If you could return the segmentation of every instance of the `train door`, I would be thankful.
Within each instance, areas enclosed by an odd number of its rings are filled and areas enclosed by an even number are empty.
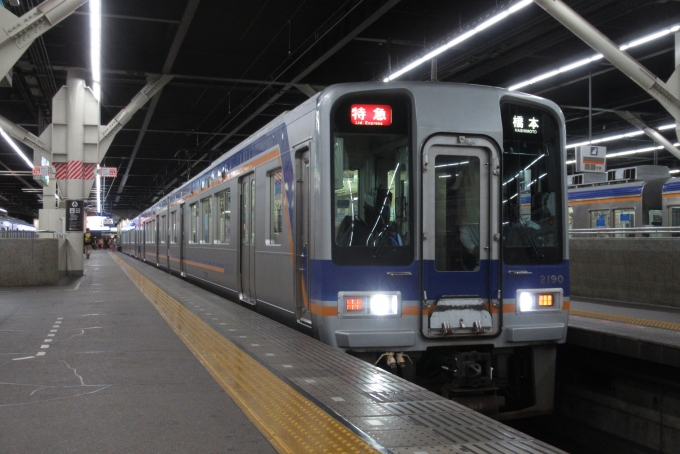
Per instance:
[[[311,313],[309,305],[309,281],[308,277],[309,261],[309,235],[310,191],[309,187],[310,179],[309,147],[297,154],[297,163],[296,198],[295,202],[296,210],[296,232],[295,245],[296,267],[296,309],[298,322],[311,328]]]
[[[185,204],[181,203],[179,206],[179,222],[180,226],[179,245],[179,268],[181,277],[186,277],[186,265],[185,260],[186,248],[185,237],[186,239],[185,230],[186,225],[185,218]]]
[[[435,137],[425,146],[423,160],[423,234],[422,238],[423,270],[423,296],[434,309],[424,321],[423,331],[426,336],[435,337],[463,335],[493,335],[499,330],[492,321],[492,291],[498,292],[498,285],[492,281],[491,276],[496,276],[497,262],[490,259],[497,256],[497,242],[492,242],[490,232],[493,198],[490,189],[490,165],[498,162],[492,151],[496,148],[480,139],[475,139],[476,145],[460,144],[459,138],[445,137]]]
[[[240,276],[240,300],[249,304],[255,305],[256,301],[255,288],[255,182],[255,173],[250,173],[240,179],[240,195],[241,199],[240,220],[241,225]]]

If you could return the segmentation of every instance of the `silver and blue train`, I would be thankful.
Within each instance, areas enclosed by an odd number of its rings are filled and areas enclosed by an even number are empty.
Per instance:
[[[192,179],[142,213],[122,236],[122,251],[312,335],[323,342],[380,365],[482,412],[508,418],[548,413],[552,410],[557,345],[566,341],[569,304],[569,277],[564,119],[558,107],[550,101],[501,89],[448,83],[396,82],[334,85],[322,91],[291,111],[282,114]]]
[[[613,170],[599,176],[603,181],[583,184],[580,175],[571,176],[567,178],[580,183],[568,185],[569,227],[575,229],[610,228],[675,227],[680,227],[680,178],[671,178],[668,167],[647,165]]]

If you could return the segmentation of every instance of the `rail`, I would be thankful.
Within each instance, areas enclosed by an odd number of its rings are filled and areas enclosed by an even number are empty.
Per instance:
[[[624,228],[601,228],[579,229],[570,229],[568,232],[570,238],[605,237],[626,238],[661,238],[676,237],[680,238],[680,227],[664,227],[646,226],[648,227]]]

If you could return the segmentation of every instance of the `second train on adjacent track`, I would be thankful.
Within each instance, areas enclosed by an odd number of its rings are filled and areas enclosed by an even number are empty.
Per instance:
[[[305,332],[334,347],[389,367],[413,379],[412,361],[417,364],[417,379],[423,384],[473,408],[505,418],[551,412],[553,403],[556,347],[566,339],[569,303],[569,271],[566,221],[565,126],[560,109],[550,101],[497,88],[444,83],[406,82],[333,85],[277,118],[137,217],[122,239],[123,251]]]

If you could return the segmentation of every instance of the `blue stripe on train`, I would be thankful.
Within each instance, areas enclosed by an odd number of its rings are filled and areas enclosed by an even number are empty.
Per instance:
[[[575,192],[571,191],[568,194],[568,201],[607,198],[633,196],[638,196],[642,194],[643,186],[639,186],[618,188],[605,187],[602,189]]]
[[[680,181],[674,181],[672,182],[668,182],[664,184],[663,188],[663,192],[671,192],[680,191]]]
[[[310,293],[312,300],[333,301],[338,300],[338,293],[342,291],[400,291],[404,300],[419,300],[419,277],[420,271],[416,260],[410,266],[394,267],[347,266],[339,266],[328,260],[312,260],[310,272]],[[435,270],[433,261],[425,261],[425,276],[436,276],[427,287],[428,299],[437,299],[445,295],[478,295],[484,298],[497,297],[498,261],[482,261],[478,272],[462,272],[440,273]],[[561,264],[533,266],[504,266],[504,294],[506,298],[514,298],[517,288],[537,289],[546,288],[564,288],[565,296],[569,296],[569,262],[564,260]],[[412,276],[388,276],[387,271],[396,272],[411,272]],[[509,275],[507,271],[514,270],[532,271],[526,275]],[[490,271],[493,284],[491,290],[483,277]]]

